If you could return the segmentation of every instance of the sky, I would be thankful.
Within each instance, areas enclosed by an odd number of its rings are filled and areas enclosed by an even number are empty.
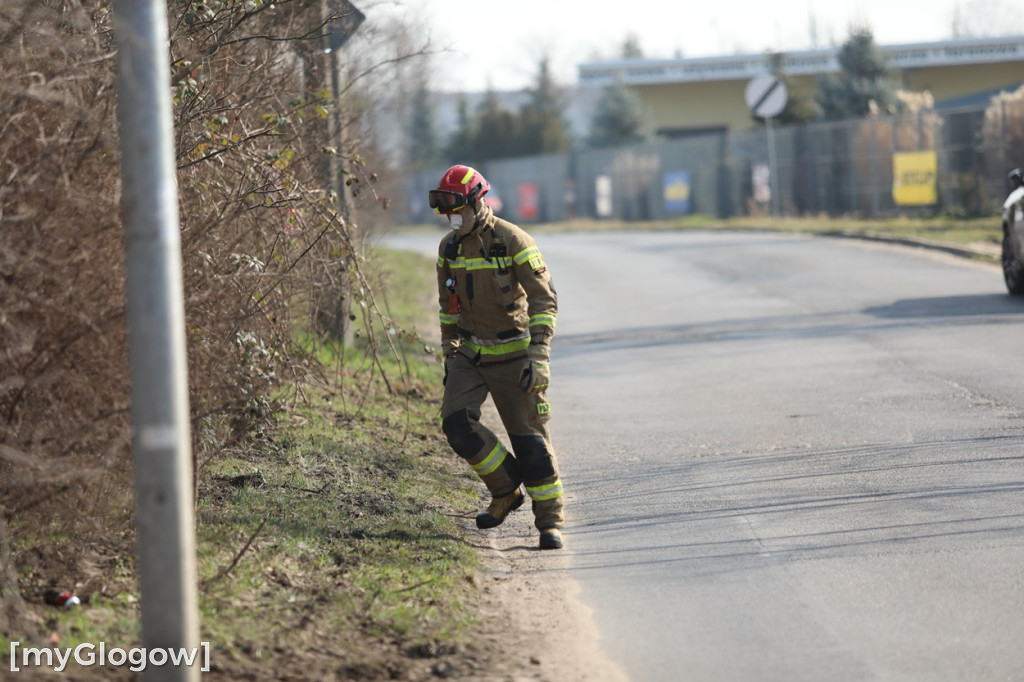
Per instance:
[[[588,0],[398,0],[368,8],[368,18],[378,11],[395,13],[422,27],[433,49],[443,51],[434,58],[447,86],[434,89],[456,92],[524,89],[534,82],[540,57],[547,56],[560,86],[576,84],[579,63],[617,57],[628,35],[634,35],[647,58],[697,57],[798,50],[842,44],[852,26],[868,26],[879,44],[899,44],[952,39],[955,24],[962,35],[1024,35],[1024,12],[1020,8],[1021,0],[658,0]]]

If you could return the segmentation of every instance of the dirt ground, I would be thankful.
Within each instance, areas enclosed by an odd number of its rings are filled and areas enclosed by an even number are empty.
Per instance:
[[[483,632],[479,643],[463,653],[464,664],[479,666],[449,679],[477,682],[518,682],[528,680],[568,682],[625,682],[627,678],[600,651],[590,610],[576,599],[578,587],[568,574],[571,533],[566,533],[566,549],[541,552],[537,547],[538,535],[532,524],[532,515],[525,504],[498,528],[485,532],[472,529],[469,533],[477,542],[487,568],[480,588],[484,597],[482,617],[491,625]]]

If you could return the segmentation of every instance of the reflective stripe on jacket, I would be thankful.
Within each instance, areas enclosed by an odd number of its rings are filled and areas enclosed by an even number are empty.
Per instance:
[[[548,344],[554,332],[557,314],[557,298],[547,266],[533,238],[516,225],[496,217],[488,206],[478,208],[478,227],[459,242],[454,234],[446,235],[439,245],[437,272],[439,296],[439,319],[443,340],[450,341],[461,336],[460,346],[463,352],[484,362],[504,360],[524,355],[530,342]],[[452,290],[446,286],[453,281]]]

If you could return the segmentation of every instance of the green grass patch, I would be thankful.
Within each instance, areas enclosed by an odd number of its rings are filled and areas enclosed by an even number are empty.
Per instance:
[[[351,665],[359,663],[363,639],[385,637],[403,652],[431,643],[451,643],[464,636],[471,622],[471,575],[479,568],[473,548],[465,541],[457,510],[473,510],[478,496],[467,477],[456,471],[445,443],[436,436],[415,428],[401,441],[388,426],[364,422],[356,429],[333,423],[328,412],[296,414],[287,425],[277,449],[219,461],[204,480],[198,513],[202,620],[205,635],[231,658],[272,657],[272,651],[298,651],[318,646],[314,632],[327,633],[341,648],[336,653]],[[414,423],[426,427],[430,421],[422,414]]]
[[[600,220],[584,218],[561,222],[523,225],[530,232],[641,230],[681,230],[692,229],[707,230],[752,229],[799,233],[829,234],[840,233],[887,236],[927,240],[949,245],[980,244],[1000,245],[1001,241],[1001,223],[998,216],[968,219],[945,216],[898,217],[882,219],[863,219],[851,217],[808,216],[798,217],[745,216],[723,219],[702,215],[689,215],[668,220],[642,221]],[[427,229],[427,226],[411,226],[407,229]]]

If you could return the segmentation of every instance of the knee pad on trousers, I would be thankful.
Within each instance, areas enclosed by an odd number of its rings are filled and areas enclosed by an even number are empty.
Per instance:
[[[554,467],[552,454],[548,449],[546,442],[541,436],[533,435],[517,436],[509,435],[510,441],[519,464],[520,473],[525,481],[539,481],[556,475]]]
[[[459,456],[465,459],[471,458],[479,453],[483,448],[485,444],[482,438],[472,429],[467,410],[463,409],[453,413],[444,419],[442,423],[442,429],[450,445]]]

